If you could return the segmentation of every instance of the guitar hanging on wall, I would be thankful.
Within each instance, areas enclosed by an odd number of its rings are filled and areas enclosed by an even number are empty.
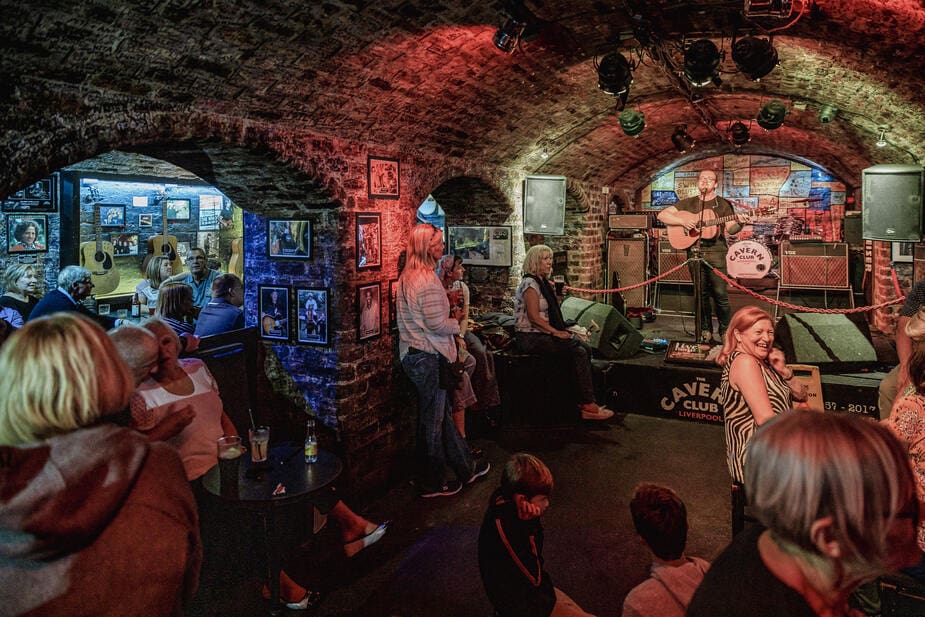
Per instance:
[[[164,255],[171,262],[172,274],[178,274],[182,272],[183,266],[182,262],[177,251],[177,240],[176,236],[168,235],[168,210],[167,199],[161,195],[162,213],[162,234],[147,238],[147,254],[142,264],[142,275],[144,276],[147,270],[147,265],[153,257]]]
[[[118,287],[120,280],[120,272],[115,268],[114,259],[114,248],[111,242],[103,240],[101,228],[100,209],[100,203],[95,203],[94,208],[94,226],[95,240],[82,243],[80,247],[80,265],[90,271],[95,294],[101,295],[113,292]]]

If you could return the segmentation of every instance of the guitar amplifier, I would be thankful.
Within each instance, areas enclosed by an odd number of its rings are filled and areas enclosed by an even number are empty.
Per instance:
[[[643,282],[646,278],[648,267],[648,236],[637,238],[609,239],[607,244],[608,250],[608,280],[612,281],[614,272],[618,274],[619,288]],[[633,307],[642,307],[647,306],[646,285],[622,293],[626,306]]]
[[[686,251],[676,249],[666,240],[660,240],[658,244],[658,271],[660,275],[674,267],[684,263],[687,258]],[[661,283],[673,283],[692,284],[692,282],[689,268],[685,267],[673,273],[667,277],[658,280]]]
[[[622,215],[609,215],[608,220],[608,225],[610,229],[647,229],[649,226],[649,219],[647,214],[624,214]]]
[[[847,243],[793,243],[784,240],[780,246],[780,288],[845,289],[849,289],[848,247]]]

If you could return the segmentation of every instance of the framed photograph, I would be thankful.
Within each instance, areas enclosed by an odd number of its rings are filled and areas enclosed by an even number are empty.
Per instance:
[[[262,338],[276,340],[289,340],[289,305],[289,288],[282,286],[274,286],[258,285],[259,306],[260,314],[260,334]]]
[[[462,257],[464,265],[508,267],[512,266],[512,226],[448,226],[447,253]]]
[[[136,233],[111,233],[110,238],[113,248],[114,256],[130,256],[139,254],[139,235]]]
[[[47,252],[48,238],[48,228],[47,215],[10,215],[6,216],[7,236],[7,248],[9,253],[26,254]]]
[[[138,227],[152,227],[153,223],[153,214],[138,214]]]
[[[328,332],[329,294],[327,289],[319,288],[296,288],[298,323],[297,342],[323,346],[329,344]]]
[[[380,283],[375,283],[358,287],[358,341],[373,339],[381,334],[381,314],[380,291]]]
[[[915,243],[909,242],[892,242],[892,262],[905,262],[912,263],[913,261]]]
[[[356,261],[357,269],[374,268],[381,267],[381,213],[363,213],[356,216]]]
[[[208,231],[206,232],[197,232],[197,248],[201,248],[205,251],[207,258],[220,259],[219,250],[220,233],[216,231]]]
[[[191,208],[190,203],[190,199],[170,198],[166,198],[165,202],[168,220],[181,221],[186,221],[190,219],[190,212]]]
[[[270,219],[268,223],[268,236],[267,255],[272,258],[299,259],[311,259],[311,222],[307,220],[292,220]]]
[[[177,253],[179,258],[184,262],[188,253],[190,249],[190,245],[189,242],[183,242],[177,241]]]
[[[398,199],[400,195],[399,178],[399,160],[397,159],[368,156],[368,198]]]
[[[126,223],[125,212],[125,205],[100,204],[99,208],[100,218],[100,223],[101,227],[124,227]]]
[[[219,226],[223,198],[219,195],[200,195],[199,200],[199,230],[217,230],[221,227]]]
[[[398,279],[389,280],[389,326],[391,330],[397,330],[397,302],[396,302],[398,286]]]
[[[2,202],[2,212],[40,212],[44,213],[57,212],[57,205],[56,176],[52,176],[37,181],[31,185],[14,193],[5,198]]]

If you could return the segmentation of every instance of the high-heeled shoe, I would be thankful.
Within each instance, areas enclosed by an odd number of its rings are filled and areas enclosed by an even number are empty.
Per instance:
[[[346,557],[351,558],[364,549],[378,542],[386,533],[391,525],[391,521],[385,521],[380,524],[372,531],[352,540],[345,542],[343,546]]]

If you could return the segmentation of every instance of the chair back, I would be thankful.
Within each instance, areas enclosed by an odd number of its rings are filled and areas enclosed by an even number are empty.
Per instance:
[[[203,360],[216,380],[225,411],[241,435],[246,435],[251,423],[250,411],[256,413],[258,335],[255,326],[205,337],[201,339],[199,348],[188,356]],[[260,424],[260,419],[255,417],[255,421]]]

